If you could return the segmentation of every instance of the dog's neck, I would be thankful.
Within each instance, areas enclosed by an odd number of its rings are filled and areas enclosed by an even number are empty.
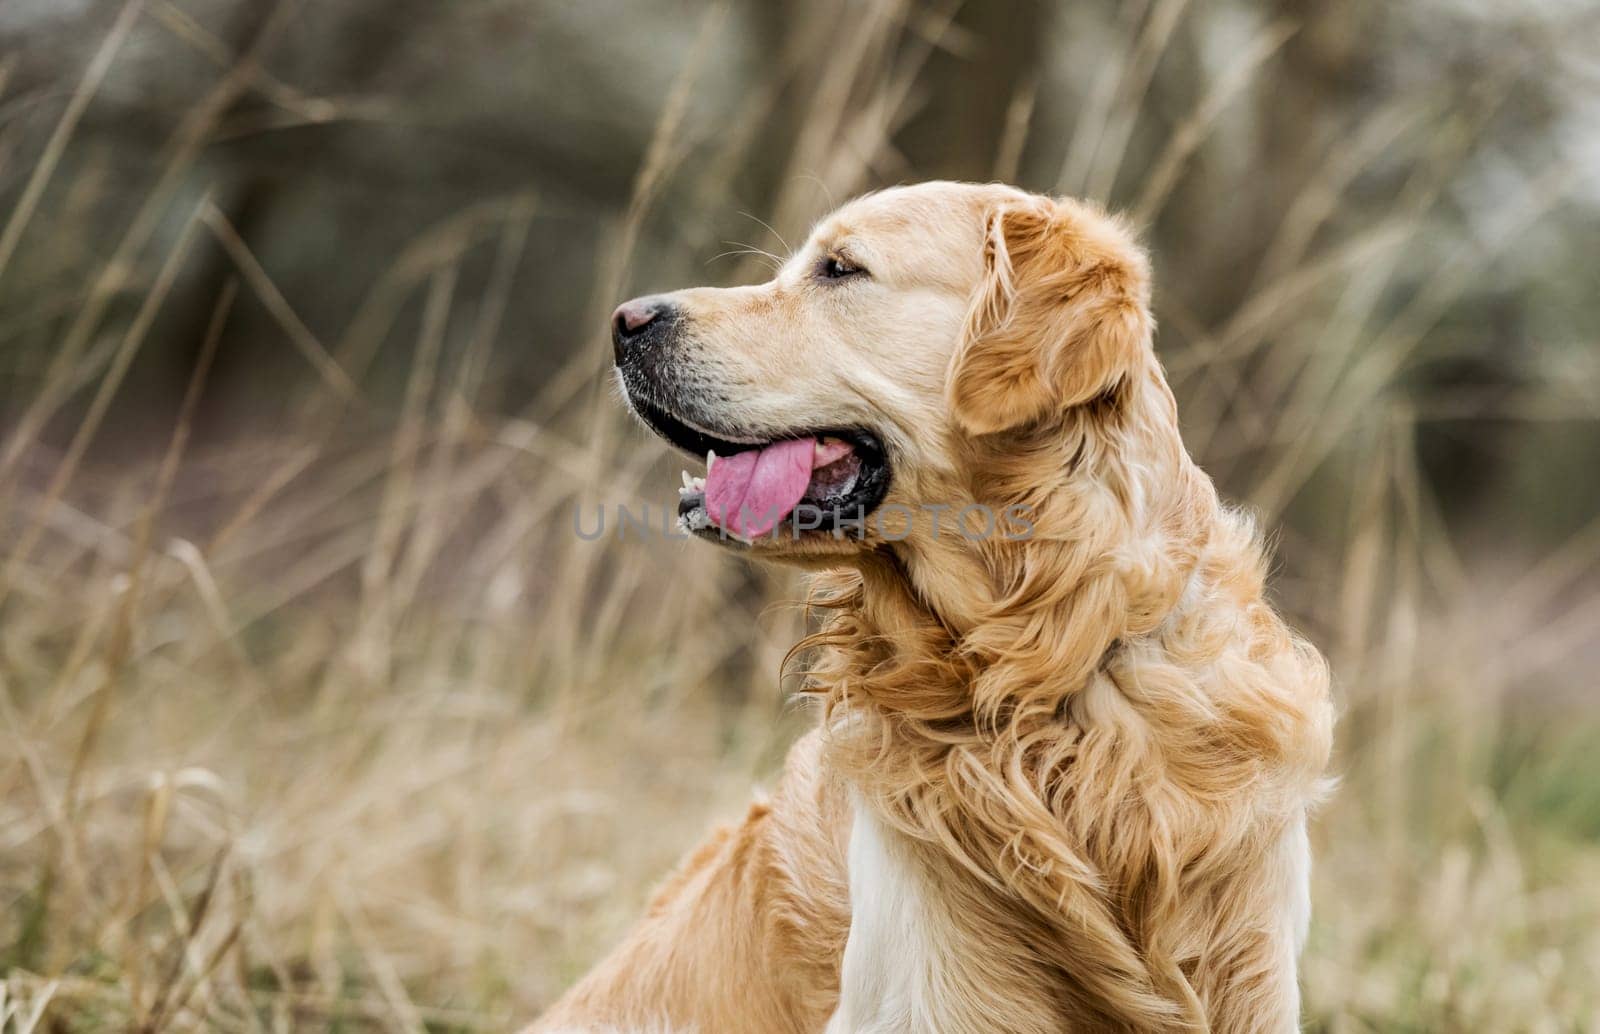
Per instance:
[[[815,647],[809,688],[824,699],[830,726],[857,731],[848,748],[868,750],[920,770],[959,750],[1009,765],[1026,744],[1064,743],[1079,733],[1141,745],[1184,741],[1228,714],[1242,760],[1284,757],[1303,736],[1321,736],[1326,675],[1319,658],[1288,630],[1264,599],[1265,554],[1250,518],[1222,507],[1212,484],[1181,449],[1170,392],[1155,368],[1123,398],[1128,408],[1114,426],[1098,414],[1058,430],[1067,442],[1007,443],[1018,461],[1013,485],[1032,472],[1035,535],[1024,541],[978,543],[960,538],[879,546],[851,569],[818,576],[811,599],[832,616],[801,647]],[[1073,459],[1054,476],[1024,464],[1052,449]],[[841,767],[857,767],[874,782],[869,759],[861,756]],[[1004,452],[987,465],[1004,478]],[[993,483],[975,486],[974,496],[994,490]],[[889,793],[912,792],[914,780]]]
[[[852,624],[882,643],[902,643],[901,653],[912,657],[933,649],[950,659],[949,676],[964,679],[975,712],[1018,705],[1020,696],[1052,708],[1085,684],[1114,647],[1153,632],[1179,608],[1198,568],[1222,515],[1214,487],[1181,448],[1171,395],[1153,362],[1145,379],[1123,391],[1124,409],[1113,416],[1082,410],[1068,415],[1062,425],[987,446],[991,451],[966,463],[988,480],[946,487],[951,495],[994,511],[1019,505],[1028,515],[1029,533],[1020,539],[994,534],[971,539],[958,531],[913,537],[882,547],[861,561]],[[1037,456],[1067,456],[1060,470],[1040,475]]]

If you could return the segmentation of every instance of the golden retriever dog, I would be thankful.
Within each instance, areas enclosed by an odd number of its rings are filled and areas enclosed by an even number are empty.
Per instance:
[[[1153,350],[1149,263],[1124,226],[1088,205],[1000,186],[938,182],[871,193],[826,218],[769,283],[728,289],[699,288],[625,302],[613,316],[617,371],[629,406],[654,432],[710,466],[703,477],[686,476],[678,507],[684,529],[725,549],[809,567],[822,628],[799,645],[821,721],[792,751],[774,795],[692,853],[659,890],[636,929],[533,1028],[542,1032],[760,1032],[1295,1031],[1298,1021],[1297,956],[1309,922],[1307,814],[1321,792],[1333,721],[1326,667],[1319,653],[1287,627],[1264,596],[1265,550],[1250,517],[1224,506],[1182,445],[1174,400]]]

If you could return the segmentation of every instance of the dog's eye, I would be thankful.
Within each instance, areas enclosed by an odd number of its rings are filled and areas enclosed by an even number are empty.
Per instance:
[[[824,279],[837,280],[866,274],[866,270],[851,263],[847,260],[836,256],[829,256],[824,259],[819,268],[818,275]]]

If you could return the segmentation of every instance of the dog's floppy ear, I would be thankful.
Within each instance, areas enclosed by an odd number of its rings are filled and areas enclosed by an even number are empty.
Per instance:
[[[1148,260],[1118,223],[1076,202],[1039,198],[999,205],[987,215],[984,279],[972,303],[948,373],[946,394],[957,421],[971,434],[987,434],[1015,427],[1093,399],[1115,387],[1150,345],[1152,323],[1148,310]]]

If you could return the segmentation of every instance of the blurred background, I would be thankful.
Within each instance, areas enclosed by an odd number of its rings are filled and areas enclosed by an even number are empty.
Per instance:
[[[780,658],[804,628],[799,581],[693,544],[579,539],[575,508],[671,504],[679,465],[623,416],[610,391],[606,314],[643,291],[762,279],[815,218],[862,189],[930,178],[994,179],[1099,200],[1135,220],[1155,256],[1160,352],[1179,397],[1189,447],[1224,490],[1275,529],[1277,602],[1332,658],[1341,704],[1339,790],[1315,824],[1317,912],[1303,966],[1309,1029],[1320,1031],[1600,1031],[1600,26],[1600,5],[1582,0],[1261,0],[549,2],[542,0],[2,0],[0,26],[0,1030],[470,1030],[529,1019],[617,938],[674,858],[766,781],[808,716],[788,702]]]

